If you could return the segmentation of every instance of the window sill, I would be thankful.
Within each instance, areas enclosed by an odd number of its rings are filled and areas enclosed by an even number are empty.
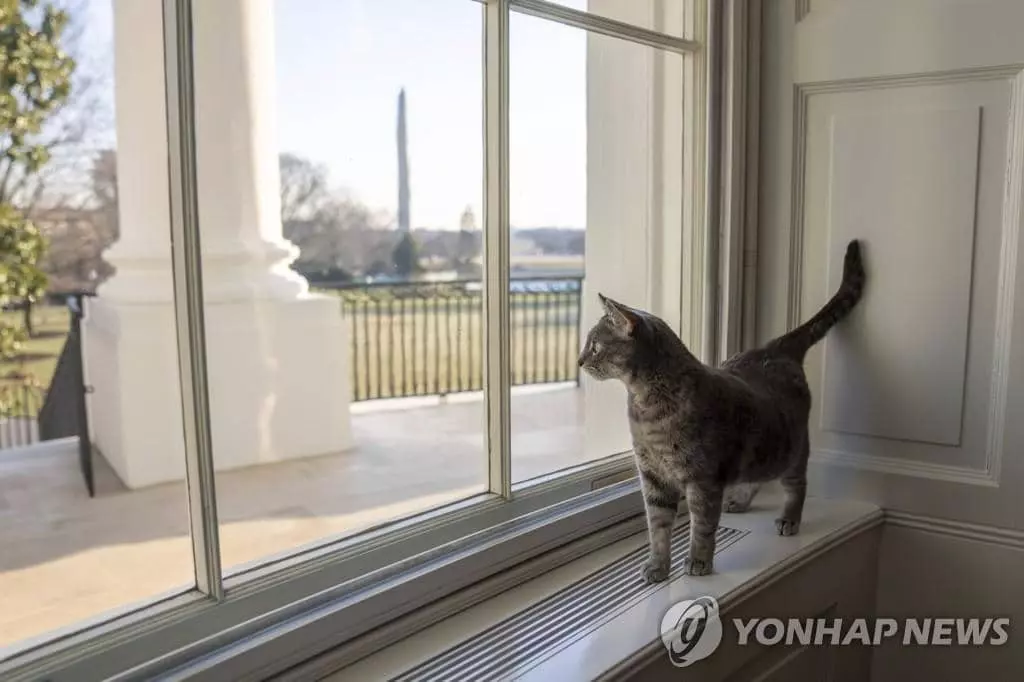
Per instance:
[[[606,610],[605,618],[590,622],[575,635],[548,645],[544,637],[534,643],[528,659],[510,674],[517,679],[590,680],[614,675],[631,669],[660,650],[658,627],[663,614],[675,602],[706,594],[717,598],[724,611],[841,543],[881,523],[883,514],[876,506],[860,502],[808,499],[801,535],[789,538],[778,538],[773,524],[781,498],[772,492],[758,498],[753,511],[743,515],[724,515],[723,526],[743,532],[741,537],[724,547],[716,557],[716,574],[701,578],[676,577],[665,584],[645,590],[643,595],[624,608]],[[331,654],[327,654],[285,674],[283,680],[325,678],[337,682],[391,678],[409,670],[460,643],[470,640],[516,613],[558,593],[602,567],[646,545],[645,533],[638,533],[593,552],[468,609],[332,674]]]

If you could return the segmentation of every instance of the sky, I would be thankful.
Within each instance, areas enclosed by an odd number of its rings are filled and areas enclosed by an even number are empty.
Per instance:
[[[372,208],[394,214],[397,207],[397,97],[403,87],[407,94],[412,226],[455,229],[467,205],[482,222],[483,124],[483,5],[472,0],[274,0],[274,43],[279,152],[293,152],[327,168],[331,184]],[[511,223],[517,227],[584,227],[586,199],[586,103],[585,34],[581,31],[514,13],[510,26],[510,89]],[[111,54],[111,0],[89,0],[88,44],[96,54]],[[561,3],[582,6],[585,0]]]

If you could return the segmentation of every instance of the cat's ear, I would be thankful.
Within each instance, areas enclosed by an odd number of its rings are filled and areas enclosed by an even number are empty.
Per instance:
[[[628,335],[632,334],[639,320],[637,313],[632,309],[617,302],[607,297],[600,293],[597,294],[607,315],[617,329]]]

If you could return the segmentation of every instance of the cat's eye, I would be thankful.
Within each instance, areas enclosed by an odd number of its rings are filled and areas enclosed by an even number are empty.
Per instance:
[[[593,342],[591,346],[591,354],[595,355],[599,353],[601,349],[601,344],[598,342]]]

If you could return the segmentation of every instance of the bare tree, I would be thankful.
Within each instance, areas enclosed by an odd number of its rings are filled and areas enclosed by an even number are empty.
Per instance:
[[[0,167],[0,196],[10,197],[32,217],[49,243],[40,264],[48,276],[50,292],[91,290],[112,274],[113,268],[103,260],[102,254],[118,238],[116,167],[116,154],[112,147],[114,142],[112,46],[97,43],[93,37],[98,33],[91,21],[89,0],[54,0],[70,17],[62,47],[76,62],[69,99],[39,133],[38,140],[51,159],[41,174],[28,178]]]
[[[112,149],[101,149],[94,157],[90,171],[90,186],[93,199],[98,203],[99,207],[108,210],[116,210],[118,202],[117,177],[117,168],[116,151]]]
[[[394,238],[386,228],[393,227],[393,219],[384,212],[375,212],[343,190],[331,187],[326,168],[295,154],[285,153],[280,156],[282,226],[284,237],[299,247],[301,255],[297,267],[306,272],[343,270],[349,273],[367,271],[375,260],[390,260],[390,252],[394,245]]]
[[[314,220],[330,204],[332,199],[327,177],[327,171],[324,166],[315,164],[309,160],[290,153],[284,153],[279,156],[280,179],[281,215],[283,223],[306,220]]]
[[[38,174],[27,174],[5,159],[0,162],[0,202],[10,202],[33,218],[41,209],[86,207],[92,198],[91,187],[93,161],[100,148],[108,146],[113,128],[111,55],[103,52],[89,52],[86,40],[89,8],[87,0],[58,0],[53,3],[62,8],[70,18],[61,42],[64,50],[76,63],[71,85],[71,95],[63,106],[53,114],[36,136],[35,142],[44,149],[50,160]]]
[[[49,246],[40,264],[50,279],[50,291],[91,291],[113,274],[113,267],[103,259],[103,254],[119,237],[117,206],[116,156],[114,150],[99,151],[93,158],[89,173],[90,183],[88,195],[83,202],[87,206],[44,206],[37,209],[37,222],[44,226]]]

